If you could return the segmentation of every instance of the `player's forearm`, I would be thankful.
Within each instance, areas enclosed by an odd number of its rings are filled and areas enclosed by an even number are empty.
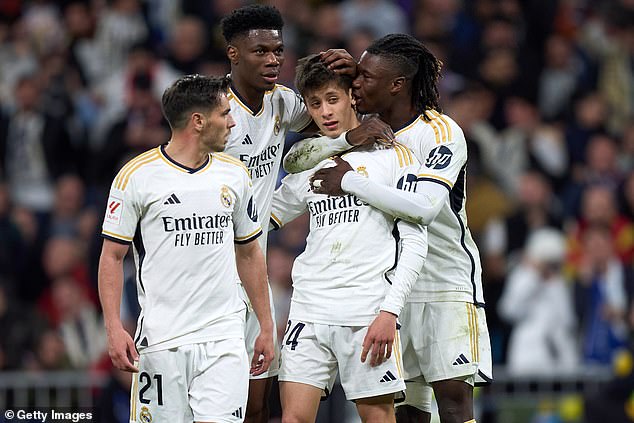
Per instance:
[[[417,192],[404,191],[396,188],[380,184],[354,172],[347,172],[342,179],[341,186],[344,191],[352,194],[376,208],[401,219],[418,224],[429,225],[436,217],[442,208],[448,192],[445,188],[439,185],[429,184],[429,188],[425,187],[425,191]]]
[[[425,227],[401,221],[398,226],[401,237],[401,242],[402,248],[394,274],[390,279],[392,283],[380,307],[381,311],[387,311],[397,316],[399,315],[406,302],[413,287],[416,282],[425,262],[427,251],[427,232]]]
[[[102,254],[99,262],[98,281],[98,287],[99,295],[104,317],[104,322],[107,332],[122,326],[120,315],[121,300],[123,285],[123,258],[119,258],[111,255],[106,255]]]
[[[293,145],[283,159],[283,167],[289,173],[297,173],[311,169],[324,160],[334,155],[348,150],[353,147],[346,141],[346,131],[336,138],[332,138],[325,136],[300,140]]]
[[[262,331],[273,331],[273,323],[271,315],[269,294],[267,283],[267,272],[264,257],[257,241],[253,241],[248,244],[241,246],[236,249],[236,258],[238,273],[259,322]]]

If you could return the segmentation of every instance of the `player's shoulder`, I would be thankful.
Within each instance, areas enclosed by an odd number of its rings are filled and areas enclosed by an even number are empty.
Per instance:
[[[270,96],[273,98],[280,98],[284,101],[293,101],[291,102],[301,101],[301,97],[295,91],[290,88],[280,84],[276,84],[272,90],[268,91],[264,94]]]
[[[127,162],[118,172],[113,182],[113,187],[118,190],[125,191],[132,180],[146,173],[151,172],[155,169],[154,165],[160,162],[161,156],[160,147],[156,147],[138,155]]]
[[[243,162],[239,160],[234,157],[222,152],[214,152],[211,156],[212,163],[215,162],[216,166],[222,167],[224,171],[225,169],[230,172],[237,173],[241,175],[246,174],[250,179],[250,174],[248,169]]]
[[[426,127],[427,131],[434,134],[433,135],[436,144],[449,144],[456,143],[458,144],[465,143],[464,133],[458,124],[448,115],[432,109],[427,109],[419,118],[420,126]]]

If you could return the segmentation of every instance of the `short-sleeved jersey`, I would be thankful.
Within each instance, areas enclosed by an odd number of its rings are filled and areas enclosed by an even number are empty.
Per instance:
[[[270,218],[271,202],[276,185],[283,152],[286,134],[290,131],[300,132],[312,121],[300,96],[290,89],[281,85],[276,85],[274,89],[265,93],[261,109],[255,112],[251,111],[235,90],[231,89],[228,95],[230,103],[231,113],[237,125],[232,128],[230,137],[225,148],[225,152],[243,162],[250,172],[253,183],[255,198],[258,208],[258,217],[263,229],[267,227]],[[266,252],[266,236],[261,236],[259,240],[263,251]]]
[[[467,149],[465,137],[459,126],[449,117],[434,111],[427,111],[428,121],[421,115],[408,125],[395,133],[397,141],[407,146],[415,155],[422,164],[418,176],[418,192],[425,192],[420,184],[429,183],[441,184],[449,191],[449,195],[443,207],[435,219],[428,227],[428,255],[422,272],[410,295],[410,301],[465,301],[484,305],[481,277],[481,266],[477,247],[468,228],[465,208],[466,198],[466,173]]]
[[[244,164],[222,153],[211,154],[205,164],[196,169],[187,168],[172,160],[161,146],[134,158],[121,169],[112,184],[101,236],[119,243],[132,244],[137,271],[136,278],[141,313],[138,320],[135,342],[140,350],[154,351],[191,343],[244,336],[242,327],[226,324],[227,317],[242,311],[245,307],[238,294],[238,276],[233,242],[250,242],[262,233],[257,219],[250,178]]]
[[[338,197],[314,193],[309,186],[309,179],[316,170],[335,163],[330,159],[320,162],[314,169],[286,176],[274,195],[271,222],[275,226],[280,227],[306,211],[310,213],[310,231],[306,241],[306,250],[295,259],[292,271],[293,289],[289,319],[324,324],[348,326],[365,326],[374,319],[385,296],[389,281],[386,273],[395,266],[397,242],[393,233],[395,221],[392,216],[372,207],[350,194]],[[376,149],[350,152],[343,156],[357,172],[381,184],[408,190],[415,190],[419,163],[407,148],[399,145],[393,149]]]

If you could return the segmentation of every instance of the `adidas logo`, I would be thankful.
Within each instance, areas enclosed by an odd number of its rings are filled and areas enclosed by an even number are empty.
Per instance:
[[[232,413],[231,412],[232,416],[242,419],[243,418],[242,407],[239,407],[237,410]]]
[[[253,144],[253,143],[249,135],[247,134],[242,142],[242,145],[249,145]]]
[[[171,195],[163,204],[167,205],[168,204],[180,204],[181,202],[178,198],[173,192]]]
[[[458,365],[465,364],[469,363],[469,360],[462,354],[460,354],[452,364],[454,365]]]
[[[397,378],[388,370],[380,381],[380,383],[388,382],[396,380]]]

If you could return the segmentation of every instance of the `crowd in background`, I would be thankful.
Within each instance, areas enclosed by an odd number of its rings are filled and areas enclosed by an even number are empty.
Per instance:
[[[297,58],[330,48],[345,48],[357,59],[373,39],[395,31],[414,34],[445,63],[440,87],[442,107],[463,129],[469,146],[468,223],[481,251],[488,321],[495,363],[507,365],[510,374],[527,375],[577,371],[589,365],[608,365],[631,347],[634,317],[634,2],[630,0],[377,0],[309,1],[273,0],[284,17],[285,62],[279,82],[292,87]],[[0,334],[0,370],[109,369],[105,338],[97,297],[96,270],[101,244],[99,232],[109,185],[119,168],[131,157],[169,140],[169,128],[161,116],[160,97],[164,88],[180,75],[192,73],[224,75],[229,69],[218,24],[221,17],[246,2],[238,0],[31,0],[0,1]],[[281,231],[272,233],[268,253],[269,274],[278,316],[278,327],[283,331],[292,288],[290,273],[293,260],[304,248],[308,220],[302,217]],[[133,262],[128,261],[122,311],[131,332],[138,312]]]

